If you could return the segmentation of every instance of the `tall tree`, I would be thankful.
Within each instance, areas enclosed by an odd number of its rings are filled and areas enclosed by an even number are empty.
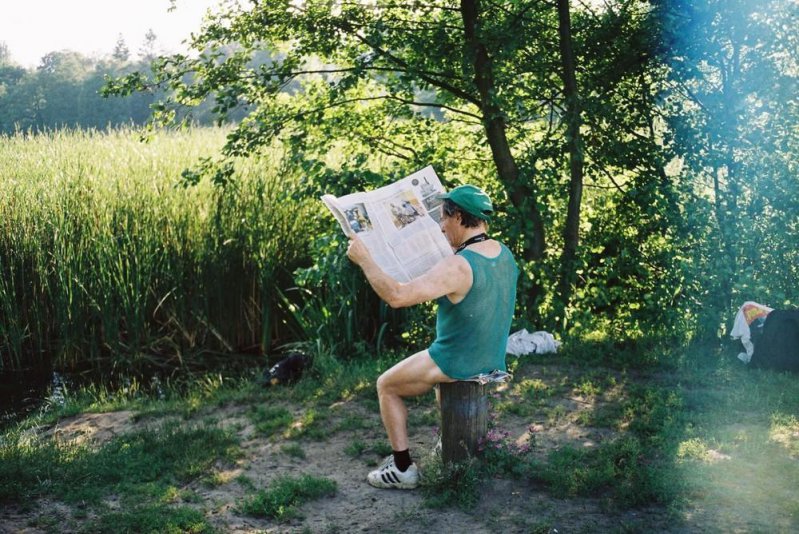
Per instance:
[[[6,65],[11,63],[11,56],[10,51],[8,45],[4,41],[0,41],[0,65]]]
[[[104,128],[110,125],[145,124],[151,113],[149,106],[154,95],[140,94],[118,99],[104,99],[99,93],[105,82],[105,77],[130,72],[131,65],[121,65],[116,62],[95,60],[72,51],[60,51],[46,54],[37,70],[28,70],[18,66],[0,64],[0,132],[11,134],[19,130],[28,131],[54,130],[62,127],[77,128]]]
[[[195,181],[204,171],[220,184],[230,180],[232,167],[223,160],[256,151],[279,136],[290,150],[291,163],[304,167],[322,189],[366,187],[374,177],[357,167],[377,153],[390,157],[397,175],[432,162],[450,182],[457,176],[479,182],[511,202],[494,227],[507,235],[523,261],[522,313],[535,324],[541,315],[562,317],[578,284],[577,271],[586,259],[579,249],[585,167],[600,171],[590,179],[597,184],[613,183],[614,166],[629,165],[636,174],[635,164],[608,157],[602,170],[586,154],[583,129],[606,128],[615,111],[597,101],[610,94],[630,110],[647,105],[634,79],[647,79],[650,63],[633,49],[624,54],[615,49],[613,41],[639,43],[647,3],[639,0],[613,0],[599,14],[585,14],[567,2],[463,0],[456,5],[446,1],[343,3],[281,0],[230,6],[209,19],[191,43],[198,57],[180,55],[157,59],[151,77],[140,72],[111,84],[111,90],[123,93],[158,86],[167,88],[170,96],[159,106],[158,119],[170,120],[181,105],[191,105],[211,95],[221,117],[234,108],[249,112],[230,135],[218,165],[208,161],[185,176]],[[623,145],[638,140],[646,114],[638,110],[623,138],[590,131],[591,138],[603,141],[596,160],[607,147],[624,155]],[[343,169],[331,169],[323,162],[334,144],[348,155]],[[253,62],[254,55],[265,48],[280,52],[270,63]],[[595,42],[606,43],[610,50],[591,51]],[[590,99],[579,94],[580,83],[592,84],[584,91]],[[574,13],[580,13],[580,25],[573,25]],[[645,146],[655,150],[657,139]],[[613,37],[610,29],[625,32]]]
[[[141,60],[147,63],[152,62],[158,55],[156,48],[157,36],[151,28],[147,30],[144,41],[138,52],[138,55]]]
[[[128,47],[122,34],[119,34],[113,50],[112,55],[113,59],[117,61],[122,63],[127,62],[130,58],[130,51]]]
[[[758,2],[743,0],[717,0],[698,4],[682,1],[656,2],[663,25],[664,61],[669,65],[672,84],[670,100],[680,107],[670,118],[677,150],[697,179],[697,192],[710,203],[713,225],[702,255],[698,259],[699,274],[705,281],[705,334],[715,337],[728,314],[744,300],[765,300],[778,307],[785,301],[785,292],[777,292],[775,286],[765,287],[758,279],[772,279],[763,271],[784,264],[763,245],[771,240],[768,229],[774,226],[761,220],[770,213],[777,218],[795,219],[797,206],[786,201],[773,185],[791,175],[784,151],[796,136],[797,114],[794,106],[797,83],[797,44],[795,31],[785,30],[795,26],[799,10],[795,3],[785,0]],[[796,270],[787,268],[787,277]]]
[[[163,59],[156,67],[155,80],[171,87],[175,97],[162,108],[166,117],[171,104],[192,103],[213,93],[220,114],[243,104],[252,111],[231,136],[223,155],[234,156],[268,144],[276,134],[295,138],[291,131],[308,131],[309,125],[324,120],[332,123],[336,112],[351,116],[355,106],[381,102],[382,112],[420,126],[428,117],[413,110],[437,108],[445,112],[452,127],[458,127],[472,137],[479,133],[463,122],[478,120],[498,180],[511,202],[514,219],[520,222],[516,240],[526,261],[541,262],[546,249],[545,223],[541,214],[534,169],[528,164],[522,173],[517,158],[536,160],[528,154],[536,149],[519,144],[529,114],[516,87],[525,76],[524,69],[516,64],[526,45],[525,39],[547,27],[534,14],[539,8],[535,2],[485,6],[477,0],[464,0],[457,9],[446,2],[343,4],[333,9],[328,2],[257,2],[249,9],[233,7],[214,18],[196,37],[192,46],[204,52],[196,59],[180,56]],[[284,50],[282,57],[270,64],[253,66],[252,54],[264,47]],[[356,133],[356,139],[374,138],[362,125],[348,120],[334,137],[340,138]],[[385,133],[377,148],[395,156],[403,141],[399,135],[391,141]],[[287,102],[280,91],[293,80],[302,80],[303,89],[292,102]],[[149,84],[143,75],[130,77],[116,89],[145,88]],[[538,283],[529,288],[528,298],[532,303],[540,299]],[[217,51],[234,44],[238,52],[223,58]],[[218,180],[225,181],[224,173],[212,171]],[[537,97],[547,107],[548,94]],[[307,156],[309,148],[306,141],[302,148]],[[437,166],[445,169],[457,162]],[[313,65],[314,57],[322,61]]]
[[[461,0],[461,15],[463,20],[466,54],[472,65],[473,71],[473,82],[479,96],[478,105],[493,158],[500,179],[505,186],[514,205],[522,214],[528,213],[533,225],[532,246],[526,249],[525,258],[531,260],[541,260],[544,254],[545,242],[545,229],[533,190],[521,180],[518,167],[507,137],[506,115],[495,96],[499,89],[495,82],[492,55],[481,35],[485,21],[486,14],[478,0]]]
[[[580,130],[582,125],[580,97],[577,84],[576,61],[572,39],[572,26],[569,0],[557,0],[559,44],[561,64],[561,76],[563,80],[565,107],[565,142],[569,156],[569,179],[567,211],[563,232],[563,247],[560,264],[560,274],[558,286],[558,305],[555,310],[555,316],[564,319],[563,314],[569,303],[576,278],[576,264],[579,239],[580,215],[583,187],[584,157],[583,143]]]

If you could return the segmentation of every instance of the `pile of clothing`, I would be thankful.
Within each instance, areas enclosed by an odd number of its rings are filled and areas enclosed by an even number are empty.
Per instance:
[[[562,342],[555,340],[552,334],[544,331],[537,331],[530,334],[525,328],[510,335],[507,342],[507,354],[518,356],[533,354],[539,354],[556,353]]]
[[[766,368],[783,371],[792,371],[799,372],[799,310],[776,310],[755,302],[747,301],[738,309],[731,334],[732,339],[740,339],[745,350],[737,358],[755,368]]]

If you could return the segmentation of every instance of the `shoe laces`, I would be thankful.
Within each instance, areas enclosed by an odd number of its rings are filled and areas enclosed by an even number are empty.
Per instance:
[[[386,470],[392,467],[394,467],[394,460],[393,455],[389,455],[389,456],[385,458],[378,468],[381,470]]]

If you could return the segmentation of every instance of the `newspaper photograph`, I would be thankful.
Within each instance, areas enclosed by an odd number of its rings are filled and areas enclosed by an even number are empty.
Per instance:
[[[353,193],[339,198],[325,194],[321,199],[331,212],[347,237],[358,235],[362,240],[379,266],[394,279],[401,282],[407,282],[423,274],[439,261],[454,253],[439,227],[441,200],[435,197],[445,191],[432,166],[428,166],[398,181],[373,191]]]

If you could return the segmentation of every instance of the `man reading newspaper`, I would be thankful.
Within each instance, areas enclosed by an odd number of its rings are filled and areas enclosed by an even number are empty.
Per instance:
[[[362,269],[369,283],[379,296],[392,307],[405,307],[436,299],[438,304],[435,340],[431,346],[403,360],[380,376],[377,383],[380,411],[393,452],[379,468],[369,473],[366,479],[373,487],[411,489],[419,484],[419,472],[410,455],[407,428],[407,411],[402,398],[426,393],[438,383],[454,381],[497,370],[505,370],[505,350],[514,309],[518,270],[511,252],[503,244],[487,236],[488,224],[493,208],[490,198],[480,189],[471,185],[463,185],[436,197],[444,202],[440,206],[440,229],[455,253],[441,259],[421,275],[406,282],[397,281],[379,266],[358,234],[352,234],[347,256]]]

